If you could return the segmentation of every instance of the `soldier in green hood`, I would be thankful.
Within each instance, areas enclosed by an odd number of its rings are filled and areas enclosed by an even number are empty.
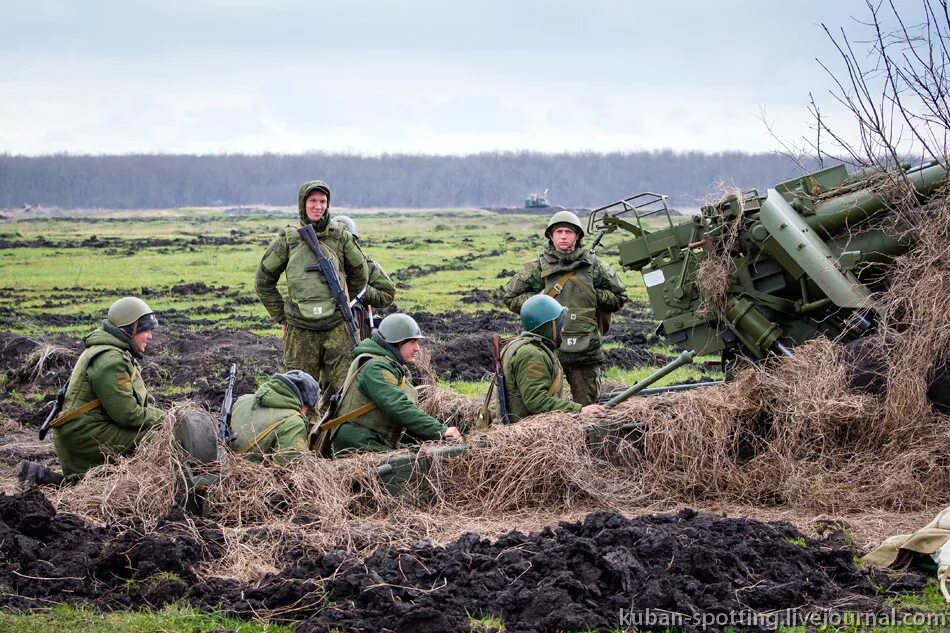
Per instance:
[[[605,408],[598,404],[582,405],[564,398],[564,373],[556,351],[561,340],[567,310],[551,297],[542,293],[529,298],[521,308],[522,333],[508,342],[501,351],[502,366],[505,377],[507,409],[512,423],[526,416],[552,411],[579,412],[586,415],[606,412]]]
[[[359,300],[362,305],[375,308],[384,308],[390,306],[394,301],[396,289],[394,284],[377,261],[373,260],[366,256],[369,273],[364,296]],[[333,220],[342,223],[352,235],[357,246],[362,251],[359,235],[355,221],[347,216],[338,216]]]
[[[317,265],[317,258],[297,232],[298,227],[289,225],[282,229],[266,250],[257,271],[255,285],[258,296],[272,318],[282,327],[285,370],[298,369],[318,379],[324,398],[321,404],[341,386],[345,377],[353,343],[335,299],[321,271],[305,269]],[[368,275],[366,260],[350,234],[340,223],[329,221],[330,188],[325,181],[317,180],[302,184],[298,194],[298,208],[301,226],[312,225],[326,256],[335,263],[341,285],[350,298],[360,292],[367,283]],[[286,272],[287,296],[283,297],[277,287],[280,276]]]
[[[418,408],[418,397],[407,365],[413,362],[420,348],[420,340],[425,338],[415,320],[407,315],[397,313],[386,316],[369,339],[361,341],[353,350],[353,359],[347,374],[336,418],[326,424],[332,429],[331,442],[334,455],[362,452],[387,452],[397,448],[404,433],[417,440],[462,439],[457,427],[448,427]]]
[[[608,315],[620,309],[627,300],[625,287],[614,270],[605,264],[593,253],[582,247],[583,228],[577,216],[573,212],[561,211],[551,217],[544,234],[548,241],[548,249],[526,264],[507,284],[504,291],[504,304],[514,312],[520,313],[522,306],[533,295],[543,293],[555,299],[568,310],[562,340],[558,349],[558,356],[563,366],[575,402],[585,405],[596,402],[600,391],[604,358],[601,339]]]
[[[70,376],[61,414],[51,423],[53,443],[65,476],[75,479],[84,475],[90,468],[104,463],[109,455],[130,455],[146,432],[165,416],[160,409],[150,406],[148,394],[142,378],[139,363],[158,325],[158,318],[143,300],[133,297],[125,297],[112,304],[102,325],[83,339],[85,347]]]
[[[309,431],[307,414],[319,404],[320,388],[313,376],[298,370],[293,370],[282,374],[278,373],[261,385],[254,394],[245,394],[237,399],[232,410],[231,425],[234,436],[232,446],[237,454],[243,455],[253,461],[261,461],[265,455],[273,455],[276,463],[285,464],[308,450],[307,440]]]

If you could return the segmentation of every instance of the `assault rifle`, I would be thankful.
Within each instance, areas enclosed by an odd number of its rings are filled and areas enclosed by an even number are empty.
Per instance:
[[[298,233],[308,247],[318,259],[318,265],[307,265],[304,271],[321,271],[334,297],[354,344],[358,343],[357,336],[358,327],[352,312],[348,298],[341,285],[335,265],[324,253],[321,248],[316,233],[311,223],[298,229]]]
[[[231,427],[231,418],[233,402],[233,393],[236,377],[236,363],[230,365],[225,393],[222,402],[218,426],[218,435],[222,445],[228,448],[233,438],[233,433]]]
[[[506,381],[501,360],[500,345],[499,335],[492,335],[492,354],[494,365],[496,391],[499,403],[499,418],[502,424],[510,424],[511,420],[507,406],[507,394]]]
[[[38,436],[40,441],[44,440],[48,432],[52,422],[63,407],[66,391],[68,387],[68,382],[59,389],[51,411],[39,429]]]

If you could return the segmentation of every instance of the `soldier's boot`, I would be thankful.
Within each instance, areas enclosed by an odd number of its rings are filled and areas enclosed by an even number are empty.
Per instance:
[[[20,482],[27,486],[54,485],[60,485],[64,480],[64,476],[38,463],[25,460],[20,463],[18,471],[18,478]]]

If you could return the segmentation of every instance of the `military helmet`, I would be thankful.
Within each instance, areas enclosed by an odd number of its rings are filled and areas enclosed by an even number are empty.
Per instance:
[[[381,321],[377,330],[385,342],[392,344],[398,344],[410,339],[425,339],[416,321],[408,315],[399,313],[395,313],[387,316]]]
[[[120,328],[130,326],[137,323],[136,331],[141,331],[153,329],[158,325],[158,321],[150,307],[140,298],[128,296],[115,301],[110,307],[107,314],[107,320],[113,325]]]
[[[560,319],[567,309],[550,296],[545,294],[538,294],[532,296],[523,303],[520,313],[523,327],[525,331],[533,331],[543,325],[555,320]]]
[[[563,224],[567,224],[576,230],[578,234],[578,239],[584,238],[585,233],[584,229],[577,215],[569,211],[559,211],[552,216],[549,221],[545,230],[544,235],[547,239],[551,239],[551,234],[556,225]]]
[[[354,220],[348,216],[341,215],[334,217],[335,221],[342,223],[349,232],[355,237],[359,237],[356,224]]]

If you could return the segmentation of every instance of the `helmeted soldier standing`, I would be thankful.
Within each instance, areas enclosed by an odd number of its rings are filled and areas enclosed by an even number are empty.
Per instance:
[[[564,373],[556,351],[561,339],[567,310],[551,297],[543,294],[538,294],[527,299],[521,309],[522,333],[508,342],[501,351],[502,366],[505,377],[507,411],[512,423],[526,416],[552,411],[577,412],[584,414],[601,413],[605,411],[604,406],[597,404],[582,405],[564,398]]]
[[[151,406],[138,362],[152,338],[153,331],[158,325],[157,317],[145,302],[135,297],[125,297],[112,304],[102,325],[83,339],[85,347],[70,376],[61,413],[52,423],[54,447],[66,477],[80,477],[91,468],[104,463],[109,454],[126,455],[131,454],[146,432],[164,417],[160,409]]]
[[[342,385],[354,343],[329,285],[320,270],[306,268],[317,265],[317,258],[297,232],[298,226],[285,226],[267,248],[257,271],[255,286],[259,298],[271,316],[282,328],[284,351],[284,370],[299,369],[318,379],[323,395],[323,402]],[[329,222],[330,189],[326,182],[318,180],[302,184],[298,194],[298,208],[301,226],[312,225],[325,255],[335,264],[341,286],[351,297],[366,286],[368,272],[365,258],[348,231],[341,224]],[[282,296],[277,286],[280,277],[286,270],[287,296]]]
[[[236,400],[232,410],[231,426],[234,437],[231,445],[235,452],[253,461],[261,461],[265,455],[273,455],[277,463],[285,464],[308,450],[307,438],[309,433],[308,412],[317,406],[320,398],[320,389],[315,379],[306,373],[296,369],[282,374],[278,373],[261,385],[254,394],[244,394]]]
[[[375,308],[384,308],[390,306],[394,301],[396,289],[394,284],[378,262],[366,256],[364,251],[368,267],[368,280],[364,294],[360,301],[362,305]],[[362,247],[356,223],[350,216],[337,216],[333,220],[343,224],[351,234],[362,253]]]
[[[349,368],[336,417],[327,423],[334,428],[331,432],[332,451],[336,455],[357,452],[384,452],[396,449],[404,433],[417,440],[458,439],[462,436],[456,427],[448,427],[419,409],[417,394],[407,365],[412,363],[419,350],[420,340],[424,338],[416,321],[407,315],[395,313],[385,317],[369,339],[361,341],[353,350],[353,360]]]
[[[596,402],[600,391],[604,358],[601,339],[604,317],[620,309],[627,300],[625,287],[614,270],[605,264],[594,254],[582,247],[583,228],[577,216],[573,212],[561,211],[551,217],[544,234],[550,247],[535,259],[527,263],[506,285],[504,293],[504,304],[515,313],[519,313],[523,305],[532,295],[543,293],[555,299],[567,309],[563,338],[558,350],[558,356],[564,368],[574,401],[584,405]]]

